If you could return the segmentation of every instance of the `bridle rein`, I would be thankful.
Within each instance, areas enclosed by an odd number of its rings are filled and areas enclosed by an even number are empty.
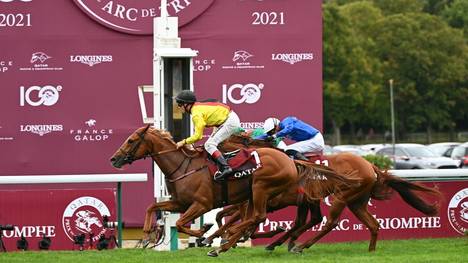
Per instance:
[[[142,158],[151,157],[168,153],[175,152],[179,149],[175,148],[156,152],[154,152],[153,144],[149,145],[148,141],[145,140],[145,136],[150,126],[149,124],[141,133],[137,133],[138,137],[138,141],[134,144],[128,152],[126,152],[121,149],[118,150],[124,155],[124,161],[130,164],[137,160]],[[197,171],[207,167],[208,166],[202,166],[202,167],[187,173],[184,172],[182,175],[174,179],[169,179],[172,175],[176,173],[183,165],[187,159],[189,159],[187,167],[193,157],[186,153],[182,148],[183,154],[190,158],[184,158],[180,164],[178,165],[176,169],[168,174],[166,178],[169,182],[173,182],[181,179]],[[135,155],[139,148],[142,143],[146,144],[150,150],[143,155],[144,156],[136,159]]]

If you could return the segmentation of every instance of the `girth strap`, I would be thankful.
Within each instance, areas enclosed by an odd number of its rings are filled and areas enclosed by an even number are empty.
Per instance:
[[[229,204],[229,200],[228,185],[228,180],[223,180],[221,183],[222,190],[221,188],[222,194],[222,205],[225,206]]]

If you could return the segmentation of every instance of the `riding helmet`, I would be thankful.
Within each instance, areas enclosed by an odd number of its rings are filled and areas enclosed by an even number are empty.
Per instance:
[[[265,120],[263,127],[265,133],[267,133],[275,129],[278,124],[279,126],[280,121],[278,119],[274,118],[269,118]]]
[[[195,103],[197,100],[195,95],[194,92],[193,92],[189,90],[182,90],[175,98],[176,102],[179,103],[186,103],[190,104],[191,103]]]

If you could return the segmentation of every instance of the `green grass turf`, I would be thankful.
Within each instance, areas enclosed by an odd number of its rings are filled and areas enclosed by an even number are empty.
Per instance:
[[[241,248],[232,249],[216,258],[205,256],[213,248],[192,248],[180,251],[166,252],[160,252],[152,250],[132,249],[119,249],[103,251],[90,250],[86,251],[35,251],[0,253],[0,263],[21,262],[70,262],[83,263],[90,262],[94,263],[109,262],[130,262],[134,263],[145,262],[159,263],[176,262],[290,262],[369,262],[377,263],[392,262],[468,262],[468,237],[458,238],[378,241],[376,252],[371,253],[367,252],[368,242],[361,242],[330,244],[317,244],[306,250],[301,254],[290,254],[284,246],[278,248],[273,252],[266,252],[263,247]]]

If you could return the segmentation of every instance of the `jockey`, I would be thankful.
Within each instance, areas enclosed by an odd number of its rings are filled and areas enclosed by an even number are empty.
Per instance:
[[[307,152],[312,152],[320,154],[324,148],[324,139],[319,130],[295,117],[290,116],[285,118],[281,122],[275,118],[269,118],[265,120],[264,125],[265,134],[256,138],[257,139],[273,139],[286,137],[296,142],[287,146],[284,150],[289,155],[296,159],[308,161],[308,159],[303,154]]]
[[[215,159],[219,169],[219,171],[214,178],[216,180],[220,180],[233,171],[222,154],[217,148],[218,144],[228,138],[233,134],[237,132],[240,127],[240,120],[236,113],[230,109],[230,107],[222,103],[216,102],[198,102],[194,93],[188,90],[183,90],[175,97],[178,107],[185,113],[191,114],[195,130],[193,135],[181,141],[177,142],[177,148],[179,148],[186,144],[192,144],[202,139],[203,133],[205,127],[214,127],[212,133],[204,145],[207,152]]]
[[[261,137],[265,135],[267,136],[264,129],[262,128],[257,128],[250,132],[250,137],[256,139]],[[283,150],[287,147],[282,138],[277,138],[272,141],[272,142],[275,147]]]

